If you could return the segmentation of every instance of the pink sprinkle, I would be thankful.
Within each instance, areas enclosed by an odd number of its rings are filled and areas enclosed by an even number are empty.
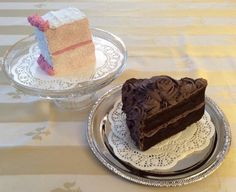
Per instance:
[[[37,62],[42,70],[46,72],[48,75],[53,76],[55,74],[52,65],[51,67],[40,53],[40,55],[37,61]]]
[[[33,26],[37,27],[39,30],[44,32],[45,31],[49,28],[49,24],[47,20],[46,22],[41,16],[37,15],[33,15],[31,16],[30,16],[27,18],[29,23]]]

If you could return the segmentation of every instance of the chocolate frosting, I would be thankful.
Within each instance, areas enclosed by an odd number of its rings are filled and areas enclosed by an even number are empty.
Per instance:
[[[150,118],[160,112],[189,98],[193,94],[197,91],[201,89],[205,89],[207,85],[207,81],[205,79],[201,78],[195,80],[187,77],[183,78],[179,80],[176,80],[168,76],[156,76],[149,79],[137,79],[133,78],[126,81],[122,88],[122,94],[123,110],[126,114],[126,119],[127,125],[130,130],[131,136],[132,138],[137,137],[137,131],[143,132],[141,128],[145,126],[145,120]]]
[[[205,79],[201,78],[195,80],[187,77],[183,78],[179,80],[176,80],[168,76],[156,76],[149,79],[137,79],[133,78],[126,81],[122,88],[122,96],[123,108],[124,112],[132,113],[128,116],[132,119],[136,119],[139,117],[150,117],[155,114],[164,109],[169,107],[170,105],[174,105],[183,100],[187,98],[197,90],[203,88],[207,87],[207,82]]]
[[[187,77],[183,78],[178,81],[168,76],[156,76],[149,79],[134,79],[134,78],[127,80],[124,84],[122,88],[122,100],[124,105],[123,110],[130,113],[133,109],[134,111],[133,106],[135,106],[135,113],[132,112],[133,115],[129,115],[131,119],[135,118],[135,119],[139,116],[145,116],[143,115],[151,116],[156,113],[187,98],[197,90],[206,87],[207,83],[205,79],[200,78],[195,80]]]

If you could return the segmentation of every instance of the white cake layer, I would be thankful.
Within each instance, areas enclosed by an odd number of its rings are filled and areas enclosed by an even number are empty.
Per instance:
[[[56,28],[62,26],[62,25],[71,23],[75,21],[80,20],[86,17],[85,14],[78,9],[76,8],[68,7],[70,8],[67,8],[55,11],[51,11],[42,16],[42,17],[44,20],[48,20],[50,29],[51,28]]]
[[[49,23],[49,27],[53,29],[57,28],[65,24],[68,24],[78,20],[82,19],[86,17],[85,14],[78,9],[69,7],[70,8],[66,8],[59,10],[55,11],[51,11],[42,16],[43,19],[48,21]],[[53,66],[51,56],[49,52],[47,40],[44,33],[36,28],[36,37],[38,41],[39,47],[41,51],[41,53],[49,65]]]

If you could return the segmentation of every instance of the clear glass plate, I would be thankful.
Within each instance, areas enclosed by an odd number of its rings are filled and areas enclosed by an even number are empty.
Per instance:
[[[57,104],[61,104],[66,107],[65,102],[69,101],[68,98],[73,102],[72,107],[77,102],[80,106],[85,103],[84,101],[93,97],[96,91],[104,87],[114,80],[125,68],[127,57],[127,51],[124,44],[120,38],[104,30],[93,28],[95,29],[91,29],[93,36],[93,41],[95,45],[96,61],[96,72],[91,79],[82,82],[74,78],[64,78],[53,76],[49,76],[40,69],[37,63],[37,59],[40,53],[36,40],[34,35],[30,35],[13,45],[7,52],[4,57],[3,64],[3,70],[11,83],[14,86],[22,91],[31,95],[35,95],[51,99],[57,99]]]
[[[82,82],[76,79],[63,78],[59,78],[55,76],[49,76],[40,69],[37,63],[37,59],[40,53],[36,40],[34,35],[31,35],[14,44],[5,55],[3,62],[3,70],[13,85],[25,92],[36,95],[53,98],[58,98],[67,96],[70,94],[78,93],[84,95],[95,91],[108,84],[120,74],[125,67],[127,56],[127,52],[124,44],[120,38],[108,32],[98,29],[91,29],[93,36],[93,41],[95,45],[96,61],[96,72],[92,78]]]

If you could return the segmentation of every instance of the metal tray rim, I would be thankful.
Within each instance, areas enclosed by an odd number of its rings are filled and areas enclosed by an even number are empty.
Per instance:
[[[185,185],[202,180],[211,174],[222,164],[224,159],[230,148],[231,142],[231,133],[229,123],[225,116],[223,111],[219,107],[213,100],[206,96],[206,98],[211,106],[214,106],[214,108],[222,119],[226,136],[224,142],[224,147],[222,151],[217,155],[217,159],[215,161],[202,171],[194,175],[189,176],[185,178],[177,179],[156,180],[140,177],[136,175],[130,174],[118,169],[103,155],[99,151],[98,147],[94,141],[92,136],[93,128],[92,130],[93,124],[93,118],[96,111],[99,106],[104,99],[110,94],[119,90],[122,84],[111,89],[98,99],[94,105],[89,115],[88,122],[87,133],[87,137],[88,143],[93,153],[103,165],[116,174],[123,178],[136,183],[145,185],[149,186],[164,187],[170,187],[181,186]]]

